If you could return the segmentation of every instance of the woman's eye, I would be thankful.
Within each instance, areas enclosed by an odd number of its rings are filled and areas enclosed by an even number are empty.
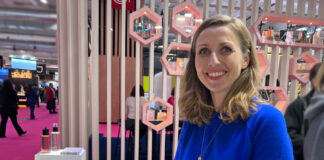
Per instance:
[[[199,54],[204,55],[209,53],[208,49],[207,48],[203,48],[199,50]]]
[[[231,53],[232,51],[233,50],[229,47],[223,47],[222,49],[222,53]]]

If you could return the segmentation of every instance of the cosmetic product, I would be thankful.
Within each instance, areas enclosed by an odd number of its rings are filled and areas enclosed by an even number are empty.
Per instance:
[[[61,147],[59,147],[60,137],[60,131],[59,133],[57,123],[54,123],[53,125],[53,129],[51,133],[51,150],[57,150]]]
[[[45,130],[44,128],[42,132],[43,132],[43,133],[41,137],[41,152],[44,153],[50,152],[50,138],[49,131],[45,126]]]
[[[138,31],[137,28],[138,27],[137,20],[135,20],[134,27],[134,31],[137,32]]]
[[[163,119],[163,115],[162,110],[159,110],[157,117],[157,121],[162,121]]]

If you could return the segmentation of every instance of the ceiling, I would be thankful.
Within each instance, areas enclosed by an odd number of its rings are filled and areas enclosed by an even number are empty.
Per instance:
[[[48,65],[53,65],[57,67],[57,60],[58,58],[56,48],[56,32],[57,28],[56,7],[56,0],[0,0],[0,55],[7,57],[11,54],[20,54],[38,57],[38,63],[44,63]],[[155,9],[158,13],[162,11],[164,5],[161,4],[163,0],[155,0]],[[210,6],[211,6],[209,14],[212,15],[216,12],[215,8],[216,0],[210,0]],[[236,11],[235,12],[237,18],[239,14],[240,0],[235,0],[234,2]],[[247,5],[248,5],[247,18],[250,16],[252,8],[252,0],[248,0]],[[223,0],[223,8],[222,13],[227,15],[227,10],[228,0]],[[196,0],[199,7],[202,8],[204,0]],[[145,5],[149,5],[151,0],[145,0]],[[177,4],[175,3],[170,3],[170,8]],[[263,0],[260,0],[260,6],[263,6]],[[272,0],[271,4],[275,4],[275,0]],[[284,0],[284,6],[283,4],[284,11],[286,5]],[[178,1],[176,0],[170,0],[170,2]],[[263,7],[260,7],[261,12]]]

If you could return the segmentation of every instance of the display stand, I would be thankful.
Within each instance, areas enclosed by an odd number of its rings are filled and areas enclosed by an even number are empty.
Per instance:
[[[165,128],[171,124],[173,123],[173,106],[170,104],[162,100],[161,98],[157,97],[152,100],[142,105],[142,122],[149,127],[155,130],[155,131],[159,131]]]
[[[322,44],[301,43],[297,43],[290,41],[281,42],[281,41],[270,40],[264,39],[259,31],[259,26],[262,21],[275,22],[277,22],[291,24],[305,25],[312,26],[319,26],[324,27],[324,21],[320,19],[313,18],[307,17],[303,17],[287,15],[268,13],[262,13],[262,14],[258,19],[249,29],[254,35],[256,35],[258,45],[262,45],[260,44],[271,46],[287,47],[298,48],[296,47],[304,48],[323,49],[324,45]],[[289,37],[289,34],[293,34],[289,31],[287,35]],[[291,38],[293,36],[291,35],[290,35]]]
[[[268,101],[268,103],[274,106],[283,113],[285,112],[287,107],[289,103],[289,100],[285,90],[283,88],[279,87],[275,87],[265,86],[266,87],[261,87],[260,90],[262,91],[261,94],[262,98],[267,101]],[[262,94],[263,92],[263,96]]]
[[[149,8],[145,6],[144,7],[130,14],[129,19],[130,27],[129,31],[130,37],[139,42],[141,45],[145,46],[161,38],[162,34],[162,17],[154,12]]]
[[[185,68],[188,61],[189,54],[191,46],[188,44],[178,43],[172,42],[168,47],[161,57],[160,60],[162,64],[166,69],[168,74],[172,76],[179,76],[184,75]]]
[[[171,20],[170,23],[171,31],[175,33],[179,33],[182,37],[187,38],[192,37],[199,26],[202,22],[202,11],[195,5],[188,1],[186,1],[174,7],[173,7]]]
[[[291,58],[290,60],[289,71],[289,79],[294,79],[298,80],[302,85],[308,84],[307,83],[309,80],[309,72],[312,67],[317,63],[318,63],[318,60],[308,51],[309,52],[305,52],[299,56]]]

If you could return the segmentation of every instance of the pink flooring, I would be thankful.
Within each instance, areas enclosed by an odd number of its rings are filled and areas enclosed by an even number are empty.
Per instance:
[[[18,122],[21,127],[28,133],[20,137],[17,133],[12,124],[10,118],[7,123],[6,134],[6,138],[0,138],[0,160],[34,160],[34,155],[40,151],[41,145],[41,139],[42,129],[45,127],[49,128],[51,132],[53,123],[59,123],[59,114],[49,114],[49,112],[46,108],[46,104],[41,104],[40,108],[35,107],[35,114],[36,120],[29,120],[29,116],[30,112],[29,108],[20,108],[18,111]],[[119,125],[115,124],[112,124],[112,137],[117,137],[118,133]],[[99,132],[104,134],[105,138],[107,135],[106,124],[99,124]]]

